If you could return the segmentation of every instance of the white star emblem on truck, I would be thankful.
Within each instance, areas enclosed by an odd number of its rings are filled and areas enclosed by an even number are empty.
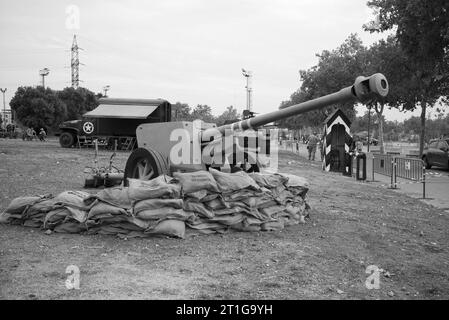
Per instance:
[[[92,133],[94,129],[94,125],[90,122],[85,122],[83,125],[83,130],[86,134],[90,134]]]

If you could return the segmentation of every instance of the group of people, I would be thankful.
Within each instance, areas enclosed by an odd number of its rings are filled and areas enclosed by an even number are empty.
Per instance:
[[[33,127],[28,127],[24,132],[22,139],[25,140],[31,141],[35,139],[37,140],[38,139],[41,141],[46,141],[46,135],[47,135],[44,129],[42,127],[37,135],[36,132]]]
[[[323,143],[324,136],[320,136],[316,133],[318,132],[313,132],[308,138],[306,142],[307,143],[308,155],[308,159],[314,161],[315,159],[316,150],[318,149],[320,152],[322,162],[324,155],[324,141]],[[361,139],[361,138],[356,135],[354,135],[354,137],[351,142],[350,151],[356,154],[362,152],[363,147],[363,143]]]

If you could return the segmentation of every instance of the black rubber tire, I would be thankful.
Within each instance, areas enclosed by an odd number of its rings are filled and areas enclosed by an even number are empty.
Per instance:
[[[138,148],[131,153],[128,159],[125,167],[124,178],[124,186],[128,186],[128,178],[147,180],[150,180],[160,175],[170,173],[167,161],[165,161],[160,153],[152,149]]]
[[[59,138],[59,140],[61,147],[65,148],[69,148],[73,146],[75,142],[75,138],[73,134],[69,132],[62,132]]]
[[[424,165],[426,169],[430,169],[431,167],[431,166],[428,162],[426,157],[425,156],[421,159],[424,161]]]

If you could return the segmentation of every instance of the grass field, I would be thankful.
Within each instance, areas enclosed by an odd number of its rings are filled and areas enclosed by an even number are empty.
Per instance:
[[[318,164],[287,152],[281,152],[279,157],[280,171],[296,174],[310,180],[311,188],[308,194],[311,218],[307,223],[285,228],[282,232],[228,233],[221,235],[202,235],[181,239],[158,238],[122,240],[112,236],[90,236],[53,233],[49,235],[40,230],[18,226],[0,225],[0,299],[351,299],[449,299],[449,219],[443,211],[406,196],[334,173],[324,173]],[[93,150],[62,149],[54,139],[48,142],[26,142],[19,140],[0,139],[0,209],[4,209],[12,199],[19,196],[49,193],[56,194],[65,190],[82,189],[84,177],[83,168],[93,164]],[[80,268],[80,290],[66,290],[66,268],[71,264]],[[375,265],[382,269],[379,289],[369,289],[364,285],[368,275],[365,271],[369,265]],[[117,157],[116,165],[123,168],[129,153],[121,152]],[[106,165],[111,152],[102,151],[99,163]]]

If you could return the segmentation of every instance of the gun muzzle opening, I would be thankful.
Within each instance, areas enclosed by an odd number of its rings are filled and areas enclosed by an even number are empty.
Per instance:
[[[358,77],[354,84],[354,93],[358,99],[362,102],[367,102],[372,100],[386,97],[388,95],[389,87],[388,82],[385,76],[379,72],[368,77]]]

